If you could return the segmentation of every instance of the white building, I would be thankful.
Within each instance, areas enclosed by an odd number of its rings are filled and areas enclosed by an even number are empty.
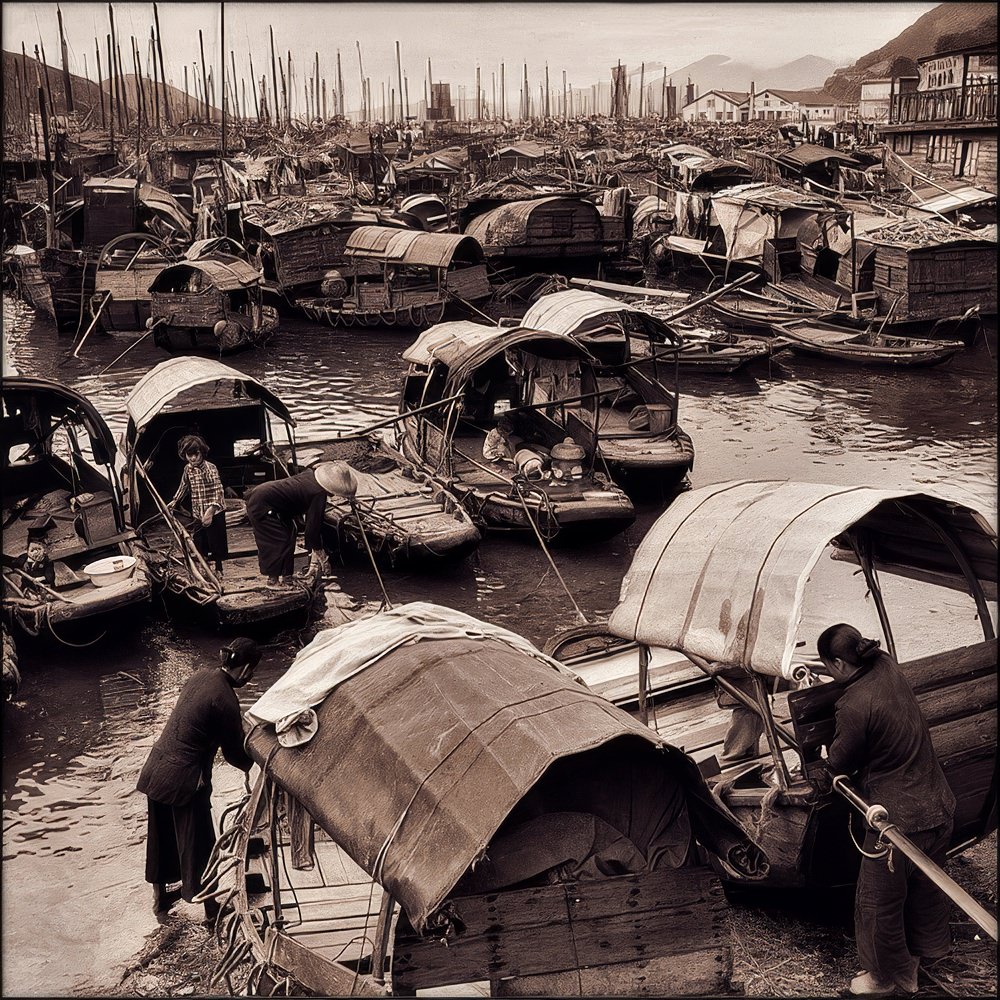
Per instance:
[[[892,87],[892,78],[878,78],[864,81],[861,86],[861,93],[859,105],[859,118],[864,121],[887,121]]]
[[[768,88],[755,94],[754,100],[753,117],[760,120],[799,121],[804,117],[811,122],[832,123],[843,119],[847,114],[847,108],[838,104],[837,99],[822,90],[793,91],[782,89]]]
[[[713,89],[699,96],[681,109],[681,116],[684,121],[700,121],[729,122],[745,120],[748,93]]]

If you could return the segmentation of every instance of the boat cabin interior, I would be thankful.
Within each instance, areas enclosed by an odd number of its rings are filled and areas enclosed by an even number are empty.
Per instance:
[[[46,411],[44,397],[23,397],[5,393],[2,427],[3,471],[3,550],[5,567],[27,550],[29,525],[48,520],[46,537],[47,555],[54,565],[56,591],[94,587],[79,571],[102,553],[118,554],[118,544],[131,536],[123,521],[120,497],[109,464],[112,458],[103,442],[92,438],[85,427],[66,411]]]

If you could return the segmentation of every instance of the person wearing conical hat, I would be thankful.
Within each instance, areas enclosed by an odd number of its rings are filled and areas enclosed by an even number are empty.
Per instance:
[[[325,561],[322,539],[322,527],[327,498],[332,495],[352,497],[356,490],[356,482],[350,469],[344,462],[322,462],[314,468],[290,477],[267,482],[255,487],[247,497],[247,515],[254,533],[261,575],[267,578],[267,587],[280,589],[291,586],[294,570],[294,553],[297,530],[295,518],[305,516],[305,544],[312,554],[312,565],[322,567]]]

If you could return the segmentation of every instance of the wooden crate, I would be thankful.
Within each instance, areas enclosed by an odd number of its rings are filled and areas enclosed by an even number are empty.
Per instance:
[[[718,995],[728,991],[732,965],[724,896],[716,876],[706,867],[691,867],[456,898],[449,901],[465,923],[465,931],[444,941],[416,935],[402,916],[397,926],[392,962],[393,992],[404,995],[420,988],[492,980],[497,995]]]

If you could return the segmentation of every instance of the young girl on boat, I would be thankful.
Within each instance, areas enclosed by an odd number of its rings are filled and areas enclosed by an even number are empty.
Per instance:
[[[192,514],[200,523],[193,535],[193,540],[198,550],[206,559],[214,557],[216,573],[221,574],[223,570],[223,561],[228,555],[228,542],[225,518],[225,504],[224,491],[219,472],[215,465],[207,460],[209,449],[205,440],[197,434],[183,436],[178,446],[178,454],[186,462],[177,491],[169,505],[171,509],[189,493]]]

